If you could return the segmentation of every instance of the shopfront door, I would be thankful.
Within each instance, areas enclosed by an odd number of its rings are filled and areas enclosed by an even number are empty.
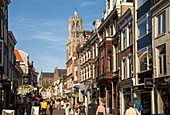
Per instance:
[[[150,92],[148,93],[142,93],[141,96],[141,103],[143,107],[142,115],[151,115],[151,96]]]

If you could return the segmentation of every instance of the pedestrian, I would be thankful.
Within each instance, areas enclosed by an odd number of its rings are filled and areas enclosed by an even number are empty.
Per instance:
[[[64,113],[65,115],[66,113],[67,103],[65,99],[64,101],[64,107],[63,105]]]
[[[47,103],[44,98],[43,101],[41,104],[42,115],[46,115]]]
[[[63,109],[64,103],[63,99],[62,101],[61,99],[61,109]]]
[[[136,110],[138,109],[132,108],[132,103],[130,101],[127,106],[128,106],[128,108],[125,113],[125,115],[138,115]]]
[[[78,111],[78,115],[87,115],[87,107],[86,109],[85,104],[84,106],[82,102],[81,101]]]
[[[60,102],[61,101],[57,100],[57,108],[58,112],[60,108]]]
[[[75,111],[75,115],[78,115],[78,111],[80,104],[79,100],[76,104]]]
[[[105,115],[105,108],[102,101],[101,103],[100,101],[100,104],[97,109],[96,114],[97,115]]]
[[[68,103],[67,106],[67,114],[69,115],[73,115],[74,114],[72,109],[71,104]]]
[[[53,114],[54,104],[52,100],[51,100],[48,108],[50,111],[50,115],[52,115]]]
[[[139,111],[143,111],[143,109],[142,105],[138,100],[137,98],[134,98],[134,108],[135,108]]]

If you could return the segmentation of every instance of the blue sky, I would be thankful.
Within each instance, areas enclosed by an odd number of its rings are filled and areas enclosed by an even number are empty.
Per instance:
[[[69,17],[72,17],[76,7],[78,15],[83,18],[83,30],[93,30],[92,22],[97,19],[102,19],[102,13],[105,7],[105,0],[11,0],[11,4],[9,6],[9,30],[13,31],[15,37],[18,43],[17,42],[16,48],[28,53],[30,56],[30,61],[34,60],[34,65],[36,69],[40,72],[45,71],[53,72],[55,67],[61,68],[65,68],[66,58],[66,42],[68,38],[68,25]]]

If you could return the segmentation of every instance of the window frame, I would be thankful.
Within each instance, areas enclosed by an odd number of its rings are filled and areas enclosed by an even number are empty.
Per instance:
[[[4,41],[0,39],[1,44],[2,42],[2,47],[0,48],[1,50],[1,57],[0,66],[3,66],[3,61],[4,55],[3,57],[3,52],[4,46],[3,48],[4,44]]]
[[[157,48],[158,54],[157,59],[158,57],[158,65],[157,63],[158,67],[157,65],[158,69],[158,74],[159,76],[166,75],[167,74],[167,65],[166,67],[167,64],[164,65],[164,58],[165,56],[165,64],[167,62],[166,57],[166,52],[167,54],[166,49],[166,45],[163,45]],[[164,54],[160,54],[160,51],[158,51],[162,48],[165,48],[165,53]],[[160,65],[160,59],[161,57],[161,61],[162,65]],[[164,70],[164,66],[165,66],[165,68],[166,70]],[[159,71],[161,70],[162,72]],[[162,69],[160,69],[160,68],[161,68]]]
[[[157,16],[156,17],[156,21],[157,21],[155,29],[156,29],[156,36],[158,36],[162,34],[166,33],[166,16],[166,12],[164,10],[162,13]],[[160,28],[159,26],[159,16],[160,18]],[[165,16],[164,19],[165,21],[163,21],[163,14]],[[164,25],[164,30],[163,32],[163,25]],[[159,30],[160,29],[160,33],[158,32]],[[165,23],[165,24],[162,24],[164,23]]]

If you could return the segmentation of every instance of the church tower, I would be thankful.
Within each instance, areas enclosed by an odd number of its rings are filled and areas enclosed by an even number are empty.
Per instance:
[[[69,23],[69,40],[68,38],[66,47],[67,51],[67,61],[71,58],[73,54],[76,50],[76,47],[83,42],[83,37],[82,39],[83,33],[83,29],[82,18],[80,17],[78,17],[78,15],[76,11],[75,10],[73,17],[71,18],[70,16]]]

